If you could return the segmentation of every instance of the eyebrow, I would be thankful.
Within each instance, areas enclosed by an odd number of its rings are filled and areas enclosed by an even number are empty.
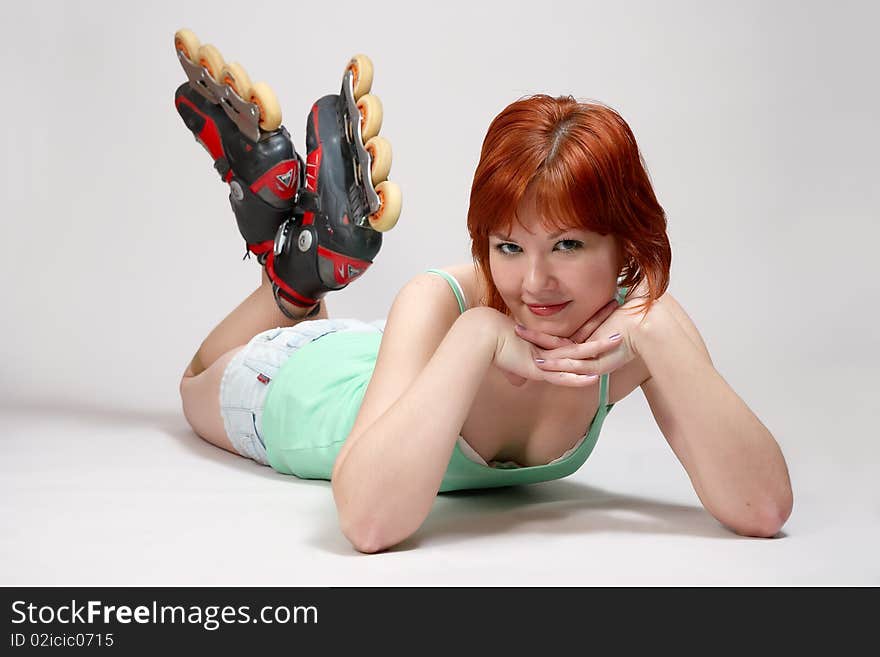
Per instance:
[[[505,240],[509,240],[513,241],[511,236],[506,236],[496,232],[488,234],[490,237],[494,237]],[[575,229],[568,228],[555,233],[548,236],[548,239],[553,239],[569,231]]]

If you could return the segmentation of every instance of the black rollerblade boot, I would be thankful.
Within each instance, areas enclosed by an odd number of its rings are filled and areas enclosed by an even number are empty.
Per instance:
[[[372,64],[365,55],[354,56],[345,70],[341,93],[324,97],[315,103],[307,121],[307,163],[296,153],[286,129],[281,124],[281,111],[273,91],[263,83],[252,84],[239,64],[226,64],[214,46],[202,45],[190,30],[179,30],[175,35],[175,49],[189,80],[177,90],[175,102],[182,119],[215,160],[215,167],[230,187],[230,200],[249,253],[254,253],[265,267],[279,308],[288,318],[302,318],[291,313],[288,304],[309,311],[307,317],[318,313],[321,299],[327,292],[344,288],[368,268],[381,247],[381,233],[395,226],[402,205],[399,187],[387,179],[391,163],[391,144],[377,135],[383,118],[379,99],[367,93],[372,83]]]
[[[217,49],[209,45],[200,46],[194,33],[181,29],[175,36],[175,45],[179,59],[189,78],[175,93],[175,105],[184,122],[213,158],[215,167],[221,177],[230,187],[230,200],[240,232],[246,243],[246,256],[252,252],[262,264],[271,249],[279,226],[293,214],[294,199],[303,179],[304,172],[302,160],[296,152],[286,129],[280,125],[280,111],[273,92],[263,83],[252,85],[243,68],[236,64],[225,64]]]
[[[364,55],[353,57],[345,72],[340,94],[324,96],[314,104],[308,117],[306,134],[307,156],[305,184],[296,197],[295,215],[282,225],[277,234],[274,247],[266,262],[266,270],[276,296],[302,308],[308,308],[318,303],[327,292],[344,288],[368,269],[382,244],[382,233],[395,225],[401,209],[401,195],[397,185],[387,180],[391,159],[390,144],[377,134],[381,125],[382,109],[378,98],[367,93],[372,81],[372,64]]]

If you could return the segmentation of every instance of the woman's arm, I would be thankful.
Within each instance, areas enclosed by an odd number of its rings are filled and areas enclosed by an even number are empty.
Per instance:
[[[331,481],[342,530],[356,548],[363,552],[375,552],[399,543],[417,530],[428,514],[439,489],[456,441],[481,383],[493,361],[497,340],[492,308],[474,308],[463,313],[453,324],[427,364],[406,392],[357,439]]]
[[[655,306],[634,336],[635,347],[651,375],[642,388],[659,427],[687,472],[704,507],[718,520],[739,534],[768,537],[777,533],[791,513],[792,493],[786,462],[774,437],[714,368],[706,353],[690,338],[679,321],[691,321],[685,317],[676,318],[660,301]]]

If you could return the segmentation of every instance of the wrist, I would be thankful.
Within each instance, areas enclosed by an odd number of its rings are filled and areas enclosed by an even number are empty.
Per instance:
[[[490,360],[494,360],[494,356],[506,328],[512,331],[513,321],[505,315],[492,308],[481,306],[469,309],[457,319],[456,324],[461,324],[470,337],[476,342],[489,350]]]

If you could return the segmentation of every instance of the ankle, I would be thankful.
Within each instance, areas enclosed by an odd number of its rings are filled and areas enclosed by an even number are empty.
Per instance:
[[[307,307],[299,306],[284,299],[273,287],[272,291],[278,311],[288,319],[294,321],[300,321],[311,318],[319,313],[321,308],[321,301],[314,305]]]

